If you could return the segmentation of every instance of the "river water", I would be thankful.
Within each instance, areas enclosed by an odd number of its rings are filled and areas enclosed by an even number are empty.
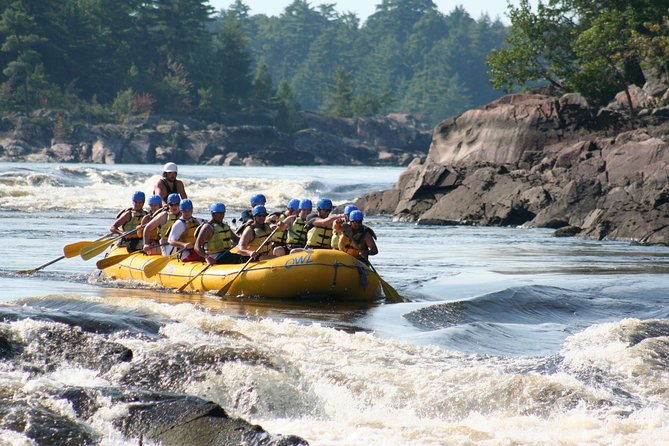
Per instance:
[[[124,389],[133,386],[195,395],[218,403],[229,413],[260,425],[273,434],[297,434],[313,445],[583,445],[632,445],[669,444],[669,248],[553,237],[550,230],[520,228],[432,227],[393,222],[387,217],[369,216],[365,221],[377,231],[380,253],[372,259],[377,271],[408,300],[401,304],[282,301],[225,298],[204,294],[178,294],[137,284],[112,282],[99,278],[93,261],[64,259],[29,277],[17,273],[61,256],[63,245],[102,236],[118,211],[129,206],[133,190],[150,191],[162,166],[116,165],[0,164],[0,245],[4,251],[0,271],[0,334],[27,347],[19,362],[0,349],[0,444],[31,445],[40,426],[37,416],[23,432],[8,420],[9,407],[36,407],[67,425],[84,426],[99,445],[137,445],[137,438],[124,438],[112,423],[120,408],[108,400],[83,419],[57,394],[64,389],[106,387]],[[228,220],[240,213],[253,193],[264,192],[271,210],[278,210],[291,198],[328,196],[341,205],[364,193],[393,186],[403,169],[356,167],[224,167],[180,166],[179,174],[195,204],[195,216],[206,217],[209,203],[221,200],[228,206]],[[95,342],[112,341],[132,349],[133,361],[99,369],[64,356],[62,344],[44,341],[46,332],[54,340],[65,326],[93,334],[90,343],[79,346],[87,355],[96,355]],[[240,360],[212,363],[182,360],[202,348],[229,348],[262,356],[265,361]],[[166,356],[174,366],[152,371]],[[58,439],[59,429],[49,425],[51,435]]]

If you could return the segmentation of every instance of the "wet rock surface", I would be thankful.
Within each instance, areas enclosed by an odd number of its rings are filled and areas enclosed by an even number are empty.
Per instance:
[[[631,240],[652,244],[669,244],[669,119],[658,112],[664,105],[663,99],[638,92],[637,103],[661,108],[643,109],[633,117],[627,116],[617,102],[604,109],[593,109],[578,95],[566,95],[559,98],[540,94],[511,95],[443,122],[435,128],[429,152],[425,160],[412,162],[393,189],[368,195],[358,200],[357,205],[369,212],[387,213],[402,221],[415,221],[421,224],[464,224],[544,227],[557,229],[567,227],[558,234],[605,239]],[[667,91],[652,85],[654,94]]]
[[[153,321],[154,317],[106,305],[108,319],[100,331],[91,330],[91,316],[83,316],[86,310],[96,309],[103,313],[104,304],[60,302],[64,309],[56,309],[58,302],[49,299],[24,302],[21,308],[4,305],[0,314],[0,365],[6,372],[17,376],[17,380],[5,382],[0,390],[0,431],[13,432],[40,445],[96,445],[111,427],[125,438],[143,445],[145,441],[165,445],[226,445],[295,446],[309,444],[297,436],[272,433],[239,417],[231,416],[217,403],[189,392],[200,383],[220,373],[220,367],[259,367],[273,373],[282,372],[266,353],[256,351],[249,341],[230,332],[230,346],[187,345],[165,343],[160,330],[144,330],[153,325],[164,327],[162,321]],[[243,404],[262,406],[262,401],[243,402],[254,390],[251,383],[235,390],[235,383],[224,383],[237,397],[237,408]],[[16,316],[27,309],[29,318]],[[100,424],[109,426],[100,430]]]

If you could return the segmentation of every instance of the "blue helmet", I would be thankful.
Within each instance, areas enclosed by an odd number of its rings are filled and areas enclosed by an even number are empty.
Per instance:
[[[344,215],[349,216],[352,211],[357,210],[358,210],[357,206],[353,205],[347,205],[344,209]]]
[[[266,203],[266,199],[264,195],[262,194],[254,194],[250,199],[250,205],[253,207],[260,205],[264,205]]]
[[[210,212],[213,213],[224,213],[226,212],[226,208],[224,204],[225,203],[218,202],[214,202],[210,207]]]
[[[140,201],[144,202],[145,200],[145,196],[144,192],[140,191],[135,191],[132,197],[132,201]]]
[[[287,205],[287,208],[293,210],[299,210],[300,200],[294,198],[289,201]]]
[[[169,203],[179,203],[181,200],[180,195],[177,193],[173,193],[169,195],[168,196],[166,202]]]
[[[180,201],[179,209],[182,211],[189,210],[193,210],[193,204],[191,200],[187,198]]]
[[[260,205],[254,207],[252,213],[253,217],[254,217],[260,214],[264,214],[267,215],[268,213],[265,207],[266,206]]]
[[[350,221],[357,221],[362,222],[364,217],[363,212],[359,210],[355,210],[350,213],[349,218]]]
[[[162,198],[158,195],[153,195],[149,198],[148,203],[150,205],[161,205],[162,203]]]
[[[302,199],[299,204],[299,209],[302,210],[308,210],[312,209],[312,203],[310,199]]]
[[[333,205],[331,200],[327,198],[322,198],[318,200],[317,205],[317,209],[324,210],[332,210]]]

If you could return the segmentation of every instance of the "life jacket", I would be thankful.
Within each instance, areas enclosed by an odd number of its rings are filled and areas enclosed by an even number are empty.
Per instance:
[[[190,243],[195,241],[195,233],[197,229],[201,224],[201,221],[194,217],[189,218],[191,219],[186,220],[182,218],[179,218],[180,221],[184,222],[186,226],[186,230],[182,233],[178,240],[178,241],[186,243]]]
[[[330,244],[332,249],[339,249],[339,241],[341,237],[341,234],[338,234],[333,232],[331,239],[331,244]]]
[[[129,221],[125,223],[122,227],[123,233],[128,232],[133,230],[137,228],[141,223],[142,218],[148,213],[143,209],[140,211],[135,211],[134,208],[129,208],[121,211],[117,214],[116,218],[118,218],[127,211],[131,211],[131,215]],[[137,233],[123,237],[126,239],[137,238],[141,237]]]
[[[170,187],[169,183],[165,178],[161,178],[160,182],[161,181],[165,187],[167,194],[165,197],[161,197],[164,199],[162,200],[166,200],[169,195],[173,193],[178,193],[177,181],[175,179],[173,186],[174,187]]]
[[[361,230],[357,232],[350,231],[351,237],[350,239],[346,234],[342,234],[340,239],[339,246],[340,250],[347,253],[356,258],[365,259],[360,253],[360,249],[365,250],[369,248],[365,240],[366,233],[373,234],[373,231],[369,228],[363,225]]]
[[[275,246],[279,245],[280,246],[285,246],[287,241],[288,233],[287,229],[282,231],[277,231],[273,236],[271,240],[271,241]],[[286,218],[285,214],[280,214],[278,217],[278,223],[282,222]]]
[[[158,241],[160,237],[159,230],[159,226],[155,226],[149,233],[148,239],[154,241]],[[157,215],[165,209],[162,208],[158,208],[155,212],[151,213],[150,218],[151,219],[152,219]],[[138,231],[138,234],[140,234],[140,231]]]
[[[252,241],[248,245],[247,249],[251,250],[256,251],[269,235],[272,231],[269,225],[265,223],[261,228],[253,228],[254,233],[254,237]],[[257,253],[261,255],[269,253],[271,249],[271,245],[268,243]]]
[[[167,214],[167,218],[166,222],[159,227],[159,231],[160,239],[165,241],[168,239],[169,233],[173,225],[180,217],[180,213],[176,215],[172,213],[165,211]]]
[[[308,230],[307,237],[307,247],[317,248],[324,249],[331,249],[331,240],[333,232],[332,227],[321,227],[315,226]]]
[[[211,238],[205,243],[205,251],[210,255],[226,251],[233,247],[232,236],[232,231],[228,224],[224,221],[219,224],[212,220],[202,225],[201,225],[196,229],[195,234],[196,240],[203,227],[206,225],[210,225],[213,231]]]
[[[287,229],[287,243],[291,245],[300,245],[305,246],[307,239],[307,232],[305,229],[306,221],[299,217],[298,216],[289,229]]]

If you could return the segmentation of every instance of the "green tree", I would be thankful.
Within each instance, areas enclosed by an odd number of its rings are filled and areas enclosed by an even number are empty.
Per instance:
[[[223,109],[238,111],[244,106],[246,100],[250,97],[252,88],[252,58],[248,48],[248,42],[241,25],[233,15],[227,15],[219,32],[214,38],[214,63],[216,70],[214,81],[214,88],[218,89],[222,102]]]
[[[351,72],[342,67],[337,67],[331,82],[328,86],[326,96],[326,100],[324,106],[326,111],[330,116],[343,117],[349,117],[353,116],[353,95],[352,76]]]
[[[16,95],[16,100],[22,103],[24,112],[28,114],[33,104],[33,98],[36,92],[36,88],[30,88],[39,81],[43,81],[45,76],[42,68],[40,55],[36,48],[47,40],[38,34],[38,26],[34,19],[22,6],[21,1],[16,1],[3,11],[0,21],[0,32],[6,36],[0,49],[13,55],[14,59],[9,62],[3,70],[3,74],[8,77],[10,85],[14,84],[21,85],[22,96]]]
[[[668,55],[665,48],[656,44],[662,40],[656,37],[668,35],[665,25],[669,17],[666,0],[642,0],[605,2],[600,0],[550,0],[547,6],[539,3],[535,14],[529,7],[527,1],[523,0],[518,8],[510,7],[511,29],[507,42],[508,47],[491,53],[488,62],[493,85],[509,90],[532,81],[547,81],[559,90],[566,91],[576,90],[584,94],[594,104],[604,104],[620,89],[627,91],[630,84],[643,84],[645,79],[641,66],[666,73]],[[629,112],[634,113],[631,101],[628,93]]]

